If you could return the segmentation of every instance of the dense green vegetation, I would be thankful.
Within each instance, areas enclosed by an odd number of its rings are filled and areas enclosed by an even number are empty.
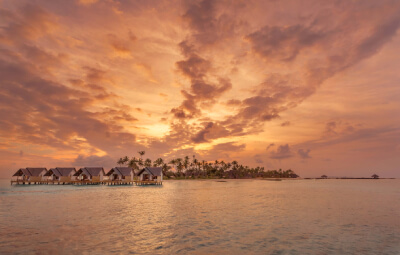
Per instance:
[[[290,169],[283,171],[282,169],[276,170],[269,170],[265,171],[263,167],[259,167],[251,168],[238,163],[237,161],[227,162],[215,160],[214,162],[208,162],[203,160],[199,160],[193,155],[191,159],[187,156],[183,158],[176,158],[166,163],[161,157],[153,161],[150,158],[144,159],[145,151],[139,151],[139,158],[134,157],[130,158],[127,156],[121,158],[116,162],[121,166],[129,166],[137,170],[143,167],[162,167],[164,177],[169,178],[230,178],[234,179],[241,178],[255,178],[259,177],[264,178],[294,178],[299,177],[295,172]],[[171,170],[175,168],[175,172]]]

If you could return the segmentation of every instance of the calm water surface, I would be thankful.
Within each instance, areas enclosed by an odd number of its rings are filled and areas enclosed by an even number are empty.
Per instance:
[[[85,187],[41,185],[10,186],[9,180],[0,180],[0,254],[106,254],[110,253],[125,254],[400,254],[400,180],[295,180],[279,181],[251,180],[228,180],[224,182],[209,180],[165,181],[163,186],[144,187],[128,186],[89,186]]]

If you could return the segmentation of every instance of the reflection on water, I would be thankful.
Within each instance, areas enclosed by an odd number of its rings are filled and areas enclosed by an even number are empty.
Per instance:
[[[275,182],[256,180],[229,180],[225,182],[210,180],[166,181],[163,186],[144,187],[116,186],[10,186],[8,180],[0,180],[0,254],[75,253],[101,254],[108,253],[139,254],[308,254],[400,254],[400,180],[294,180]]]

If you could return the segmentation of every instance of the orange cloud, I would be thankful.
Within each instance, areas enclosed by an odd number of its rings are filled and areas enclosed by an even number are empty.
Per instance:
[[[391,162],[389,173],[399,161],[395,156],[399,121],[394,116],[400,109],[397,85],[400,80],[397,69],[400,19],[400,3],[384,0],[377,3],[343,1],[339,4],[283,1],[276,2],[264,1],[233,2],[204,0],[192,2],[110,1],[85,0],[67,1],[52,4],[47,1],[3,0],[0,5],[0,141],[2,153],[11,160],[3,159],[2,164],[10,167],[22,156],[25,163],[60,162],[86,164],[97,161],[109,164],[129,151],[143,149],[156,158],[200,154],[210,160],[212,156],[229,160],[242,158],[244,162],[279,168],[283,165],[298,167],[306,173],[317,173],[327,158],[339,165],[351,154],[361,165],[363,156],[372,160],[375,154]],[[353,148],[347,152],[345,144]],[[377,167],[387,167],[375,162]],[[365,170],[355,167],[360,173]]]

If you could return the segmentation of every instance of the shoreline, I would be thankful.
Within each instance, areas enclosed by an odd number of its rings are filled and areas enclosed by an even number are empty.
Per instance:
[[[271,181],[278,180],[276,181],[285,180],[346,180],[350,179],[359,180],[379,180],[396,179],[400,179],[398,178],[393,177],[383,178],[377,178],[377,179],[365,177],[347,177],[327,178],[322,178],[318,177],[314,178],[308,177],[310,178],[176,178],[168,179],[164,178],[163,181],[178,180],[230,180],[267,180]],[[0,180],[4,180],[9,181],[11,180],[8,178],[0,178]]]
[[[293,180],[346,180],[350,179],[357,180],[380,180],[395,179],[399,179],[397,178],[376,178],[378,179],[370,178],[355,177],[331,178],[321,178],[317,177],[319,178],[195,178],[197,179],[189,178],[186,179],[184,178],[163,179],[163,181],[170,181],[177,180],[175,181],[188,180],[194,181],[199,180],[248,180],[263,180],[272,181]]]

